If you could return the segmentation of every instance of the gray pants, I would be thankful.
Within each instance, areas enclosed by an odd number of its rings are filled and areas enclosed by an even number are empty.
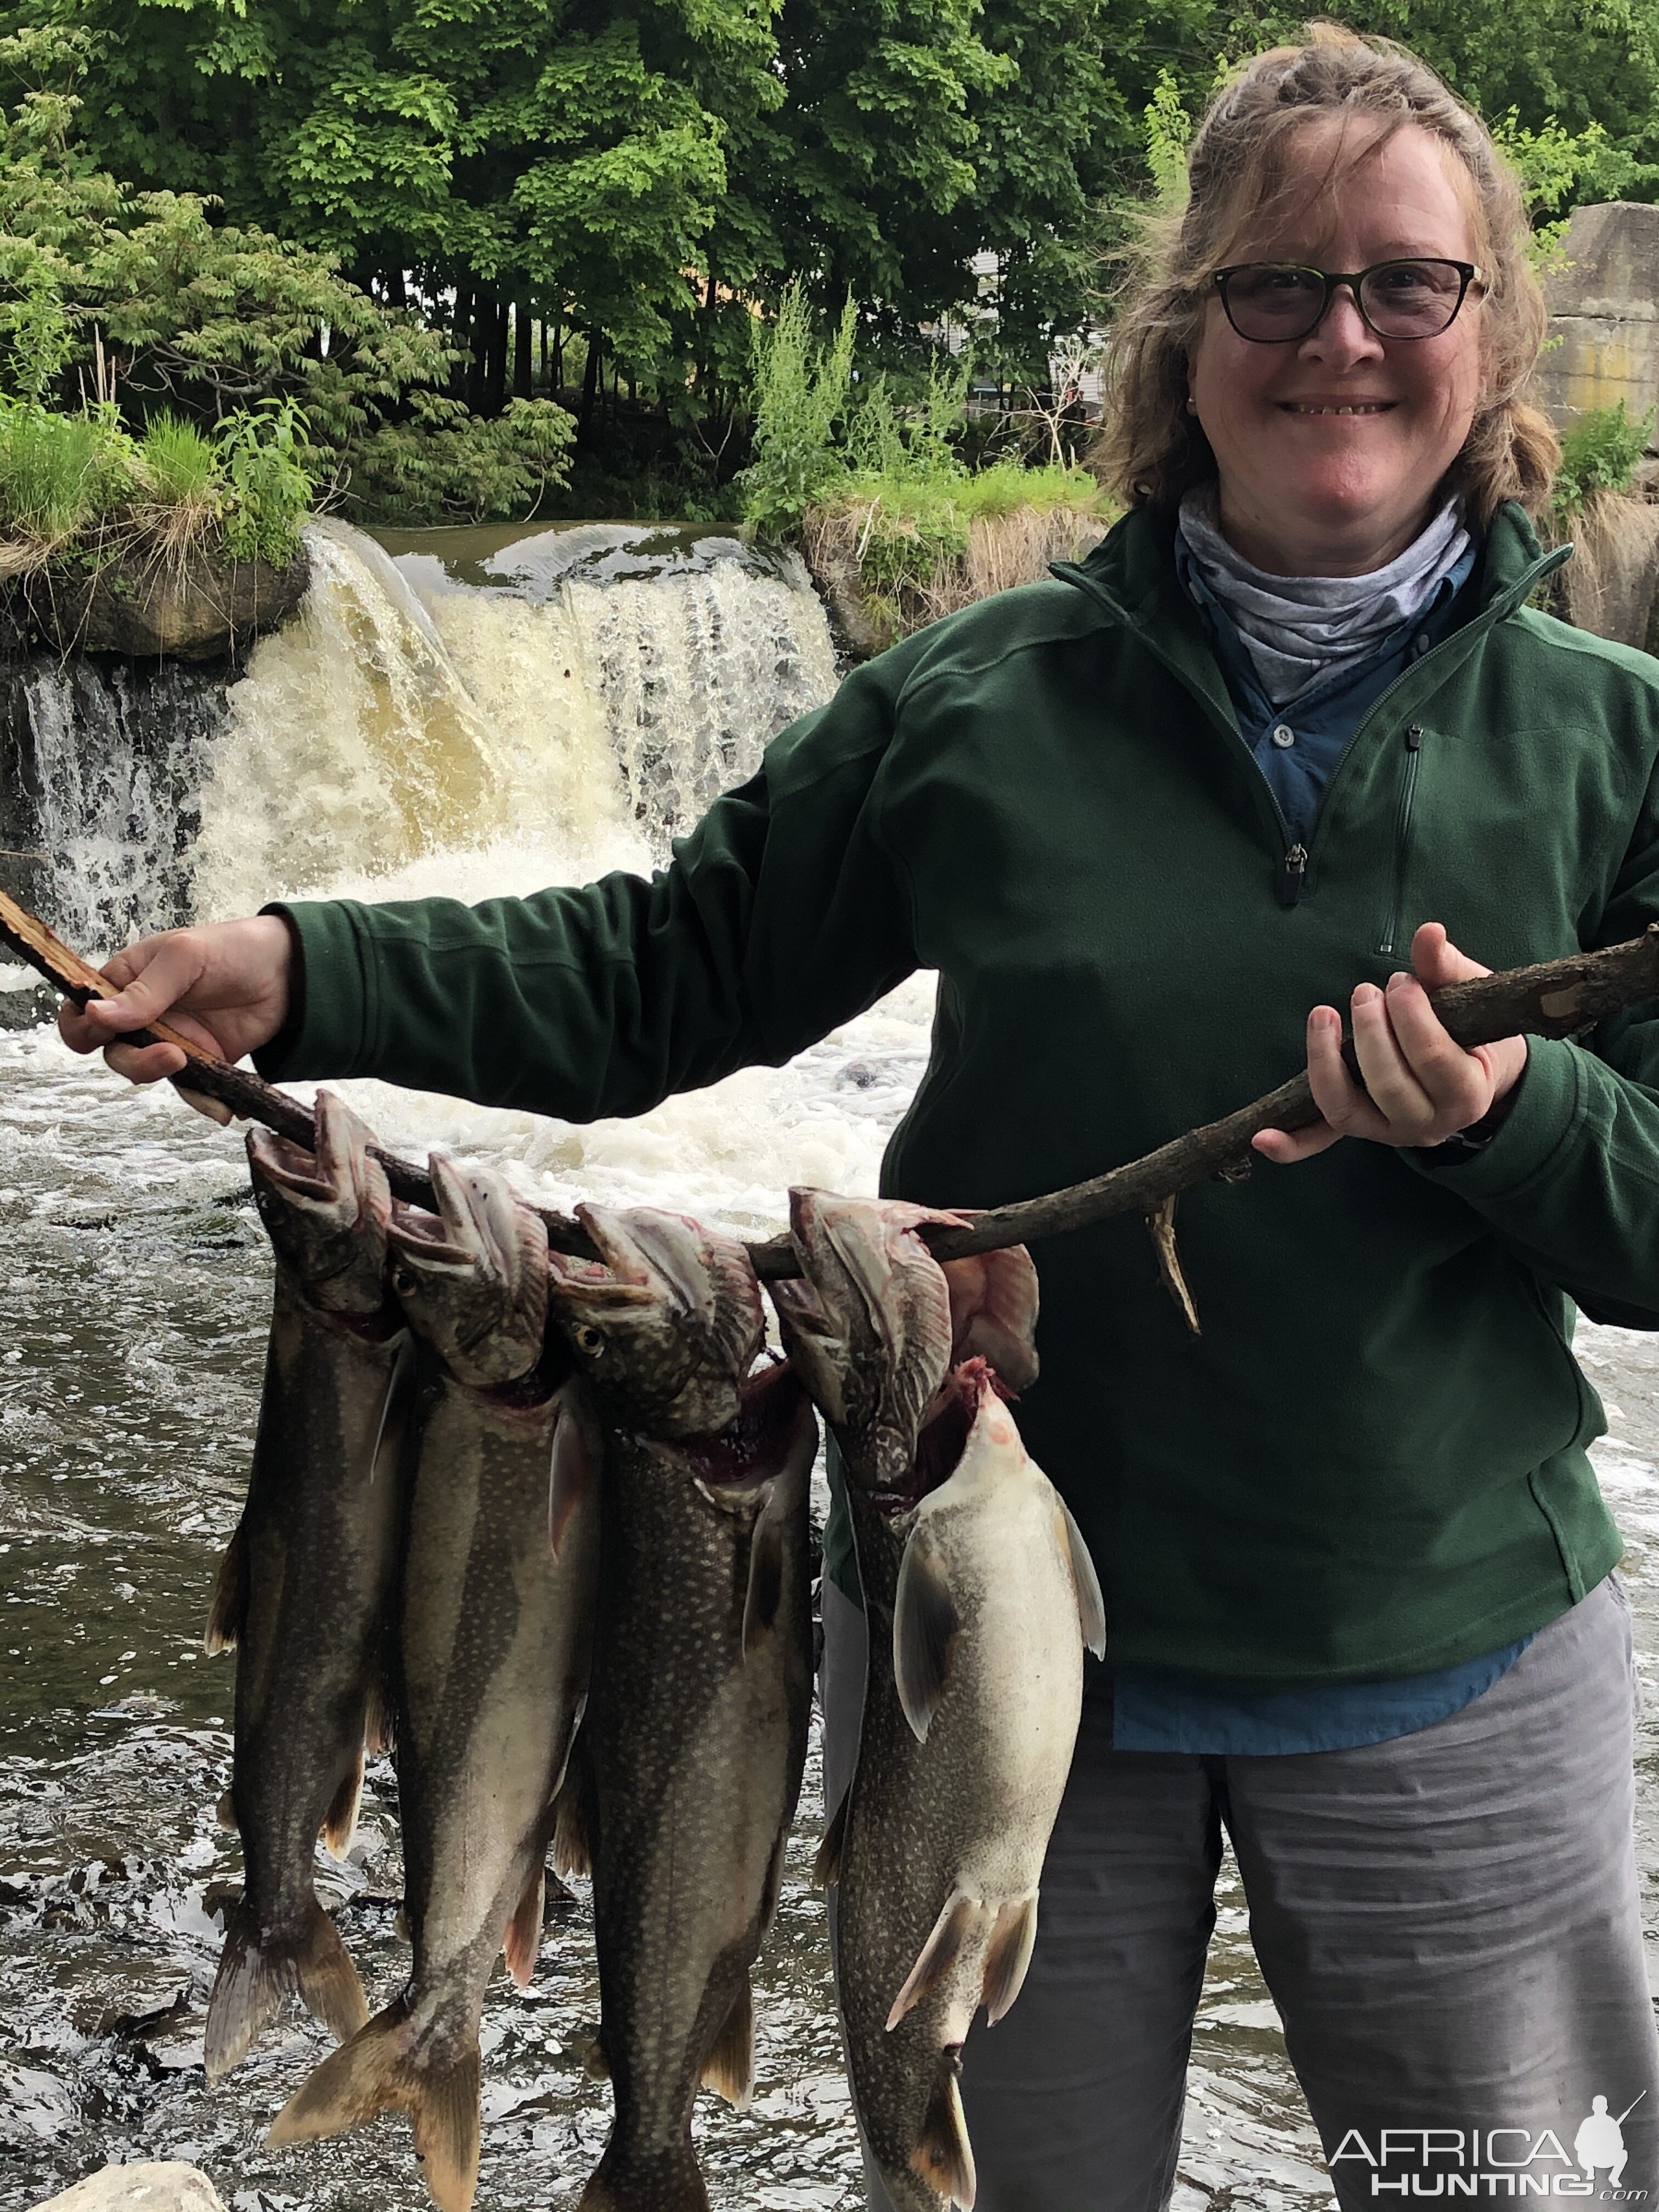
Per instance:
[[[1104,1684],[1087,1694],[1074,1764],[1044,1869],[1036,1948],[1019,2002],[994,2031],[978,2021],[963,2050],[963,2098],[980,2178],[976,2212],[1160,2212],[1174,2189],[1192,2026],[1201,1987],[1224,1826],[1243,1876],[1254,1945],[1346,2212],[1424,2197],[1592,2196],[1659,2203],[1659,2057],[1644,1958],[1633,1836],[1633,1680],[1629,1619],[1622,1591],[1612,1578],[1538,1636],[1508,1674],[1459,1715],[1389,1743],[1328,1753],[1230,1758],[1114,1752]],[[855,1763],[866,1655],[863,1614],[826,1583],[823,1689],[826,1799],[836,1803]],[[889,2212],[887,2194],[869,2172],[871,2212]]]

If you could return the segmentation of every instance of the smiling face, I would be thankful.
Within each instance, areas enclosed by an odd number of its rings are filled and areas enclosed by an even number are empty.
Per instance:
[[[1423,528],[1439,483],[1464,443],[1482,390],[1481,304],[1473,289],[1449,329],[1425,340],[1382,340],[1368,329],[1348,289],[1341,289],[1316,331],[1302,341],[1267,345],[1240,338],[1213,296],[1188,370],[1193,405],[1216,457],[1223,534],[1248,559],[1269,572],[1289,575],[1364,574],[1395,558]],[[1298,136],[1289,155],[1285,213],[1246,229],[1227,261],[1278,260],[1330,270],[1354,270],[1411,255],[1477,262],[1473,225],[1456,158],[1427,131],[1411,125],[1368,149],[1347,149],[1334,186],[1326,185],[1342,125],[1317,123]]]

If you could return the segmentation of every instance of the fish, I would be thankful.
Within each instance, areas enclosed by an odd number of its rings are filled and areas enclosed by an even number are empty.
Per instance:
[[[751,1970],[775,1913],[805,1759],[811,1688],[809,1487],[818,1431],[804,1389],[785,1364],[751,1369],[763,1341],[763,1307],[744,1248],[679,1214],[581,1206],[577,1213],[601,1256],[598,1264],[552,1255],[551,1306],[590,1389],[603,1434],[600,1595],[592,1692],[582,1732],[580,1801],[572,1808],[565,1865],[591,1864],[601,2002],[598,2058],[613,2085],[613,2130],[580,2200],[580,2212],[703,2212],[708,2202],[690,2130],[700,2084],[744,2106],[754,2080]]]
[[[406,1491],[405,1449],[415,1365],[410,1334],[385,1281],[390,1195],[364,1124],[335,1096],[319,1094],[313,1152],[256,1127],[246,1139],[254,1197],[276,1253],[276,1291],[248,1497],[219,1572],[204,1642],[209,1653],[237,1648],[232,1779],[220,1815],[241,1835],[246,1886],[232,1913],[207,2013],[204,2056],[210,2084],[234,2067],[294,1991],[339,2038],[351,2035],[368,2016],[357,1972],[313,1888],[317,1837],[343,1858],[355,1831],[366,1748],[384,1743],[384,1648],[394,1595]]]
[[[391,1281],[422,1348],[418,1434],[394,1673],[398,1772],[412,1970],[403,1993],[319,2066],[283,2107],[267,2138],[274,2147],[336,2134],[394,2108],[409,2114],[429,2196],[443,2212],[466,2212],[476,2191],[480,2150],[480,2021],[486,1985],[500,1952],[521,1986],[532,1975],[541,1936],[545,1865],[560,1790],[588,1689],[598,1565],[597,1435],[558,1342],[547,1340],[547,1239],[542,1221],[495,1174],[465,1174],[436,1155],[429,1165],[440,1218],[398,1206],[391,1220]]]
[[[836,1435],[844,1463],[869,1634],[869,1661],[856,1770],[818,1854],[818,1878],[836,1887],[836,1978],[855,2115],[896,2212],[972,2211],[976,2177],[958,2086],[962,2047],[981,2005],[994,2025],[1017,1999],[1035,1942],[1041,1869],[1071,1764],[1080,1714],[1085,1645],[1104,1654],[1104,1610],[1092,1561],[1069,1510],[1024,1449],[1006,1398],[1036,1379],[1036,1275],[1022,1249],[940,1268],[917,1231],[926,1224],[970,1218],[800,1190],[792,1193],[791,1230],[804,1274],[770,1285],[786,1348]]]

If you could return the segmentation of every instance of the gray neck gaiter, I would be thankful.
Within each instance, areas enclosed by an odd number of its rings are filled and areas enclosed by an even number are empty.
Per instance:
[[[1405,551],[1383,568],[1354,577],[1285,577],[1262,571],[1243,558],[1218,530],[1216,489],[1212,484],[1189,491],[1180,506],[1179,529],[1197,574],[1232,619],[1270,703],[1281,707],[1316,680],[1371,654],[1389,634],[1423,611],[1471,544],[1457,497],[1450,498]]]

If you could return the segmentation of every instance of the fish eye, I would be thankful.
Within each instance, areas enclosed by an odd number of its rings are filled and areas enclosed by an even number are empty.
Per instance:
[[[592,1324],[580,1323],[574,1328],[572,1334],[577,1349],[591,1357],[597,1357],[605,1348],[605,1339],[601,1331]]]
[[[413,1271],[406,1266],[399,1264],[393,1267],[391,1272],[392,1288],[400,1298],[410,1295],[418,1288],[418,1279]]]

